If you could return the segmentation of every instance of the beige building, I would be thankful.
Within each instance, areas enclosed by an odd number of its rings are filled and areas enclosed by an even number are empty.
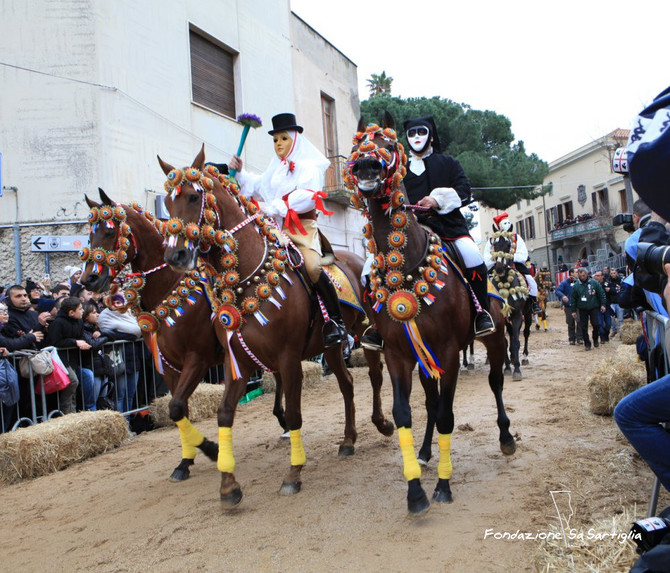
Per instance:
[[[101,0],[74,3],[61,0],[0,0],[0,51],[3,55],[0,69],[0,143],[3,195],[0,199],[0,284],[42,275],[47,268],[55,280],[63,279],[62,267],[78,262],[76,251],[49,251],[49,238],[87,234],[85,194],[96,198],[98,186],[119,202],[139,201],[151,211],[159,211],[165,177],[156,161],[156,154],[175,166],[189,165],[204,142],[208,161],[227,162],[236,151],[242,130],[235,117],[245,112],[261,116],[264,126],[250,132],[243,154],[246,169],[261,173],[274,153],[269,131],[273,114],[294,111],[307,137],[336,164],[347,152],[359,115],[356,65],[290,10],[289,0],[202,0],[198,2],[150,0],[140,2]],[[336,214],[320,221],[333,243],[362,254],[360,214],[349,208],[336,166],[328,181],[335,200],[328,205]],[[36,251],[34,237],[42,237]]]
[[[633,201],[639,198],[631,189],[628,179],[613,171],[612,163],[614,151],[627,143],[628,130],[618,129],[550,163],[549,172],[544,181],[545,188],[550,188],[544,195],[531,200],[522,200],[511,206],[506,211],[516,230],[525,240],[531,261],[539,267],[548,267],[554,276],[557,271],[572,266],[585,259],[594,270],[606,265],[622,266],[622,246],[629,234],[620,227],[614,227],[612,219],[617,213],[631,212]],[[492,218],[501,212],[483,207],[480,211],[480,220],[482,240],[488,240],[492,234]]]

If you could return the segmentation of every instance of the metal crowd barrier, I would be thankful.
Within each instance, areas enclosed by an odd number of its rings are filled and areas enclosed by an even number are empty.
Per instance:
[[[111,390],[108,394],[107,406],[117,410],[129,417],[134,414],[146,412],[151,402],[156,398],[169,393],[162,376],[155,370],[152,355],[139,338],[137,341],[123,341],[109,342],[103,345],[100,350],[108,355],[115,350],[119,350],[125,365],[124,372],[113,376],[106,376],[105,372],[92,368],[93,375],[101,384],[102,391]],[[52,418],[63,415],[60,392],[47,395],[35,391],[43,382],[43,377],[34,373],[29,363],[29,377],[21,377],[19,365],[22,358],[34,354],[34,352],[23,350],[8,354],[7,359],[11,361],[19,375],[20,400],[12,408],[0,403],[0,433],[14,430],[18,428],[34,425]],[[78,366],[77,371],[90,361],[82,359],[81,352],[88,353],[92,351],[81,351],[76,348],[58,349],[59,356],[69,358],[70,364]],[[223,366],[210,368],[204,379],[205,383],[219,384],[224,382]],[[81,376],[77,375],[79,385],[76,391],[76,411],[84,410],[84,392]],[[122,384],[127,386],[129,380],[136,383],[136,388],[130,400],[121,400],[120,389]],[[258,377],[249,382],[258,382]]]
[[[670,319],[654,311],[644,311],[643,318],[648,344],[647,362],[650,374],[650,380],[656,380],[670,373],[670,349],[668,345],[670,344]],[[652,517],[656,515],[658,500],[660,489],[660,481],[656,476],[652,489],[648,510],[648,517]],[[662,360],[654,360],[656,353],[651,351],[661,348]],[[670,421],[663,424],[666,430],[670,430]]]

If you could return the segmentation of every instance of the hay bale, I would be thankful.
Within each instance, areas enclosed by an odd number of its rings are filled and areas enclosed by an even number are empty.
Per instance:
[[[118,447],[129,436],[128,423],[121,413],[108,410],[76,413],[46,421],[39,424],[0,435],[0,480],[6,483],[13,483],[23,479],[32,478],[56,472],[73,464]]]
[[[209,418],[215,415],[222,400],[225,388],[223,384],[213,384],[201,383],[196,388],[188,402],[189,412],[189,421],[194,422]],[[171,394],[155,399],[150,406],[150,414],[156,427],[172,427],[174,423],[169,416],[169,403],[172,397]]]
[[[535,571],[586,571],[595,572],[628,571],[638,557],[635,542],[627,537],[633,522],[643,516],[639,515],[636,507],[628,507],[615,516],[597,520],[593,523],[580,526],[570,523],[570,529],[565,531],[567,540],[563,538],[563,531],[557,526],[552,524],[547,532],[547,539],[543,540],[535,554]]]
[[[303,388],[311,388],[318,384],[322,378],[322,367],[320,363],[307,360],[301,362],[303,374]],[[274,393],[276,390],[276,382],[273,374],[265,372],[260,383],[264,393]]]
[[[587,385],[589,393],[589,407],[591,412],[598,415],[612,415],[614,408],[622,398],[646,383],[646,372],[643,363],[638,361],[635,347],[622,346],[615,355],[601,362],[587,379]]]
[[[642,334],[642,328],[640,322],[630,319],[625,319],[622,324],[620,331],[620,339],[623,344],[627,345],[631,345],[636,344],[637,339],[640,334]]]

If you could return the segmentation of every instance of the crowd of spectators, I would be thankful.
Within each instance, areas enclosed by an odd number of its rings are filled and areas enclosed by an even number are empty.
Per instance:
[[[579,215],[573,218],[569,217],[565,219],[554,224],[554,230],[559,229],[580,223],[585,222],[594,218],[593,214],[586,213],[586,214]]]
[[[68,278],[54,285],[47,276],[40,281],[27,280],[22,284],[16,284],[0,289],[0,358],[11,360],[19,374],[19,400],[17,405],[2,404],[2,431],[10,431],[20,417],[30,417],[33,401],[30,380],[20,374],[18,351],[38,351],[46,347],[55,347],[71,381],[64,389],[46,396],[48,413],[57,409],[64,414],[85,410],[93,411],[102,408],[112,408],[122,412],[133,411],[137,388],[146,363],[153,364],[143,353],[147,352],[142,342],[140,329],[134,316],[124,310],[124,299],[122,294],[112,296],[112,308],[104,308],[101,294],[89,291],[78,282],[81,275],[80,267],[66,267]],[[34,386],[39,386],[39,376],[33,376]],[[156,375],[162,385],[159,375],[152,368],[151,376]]]

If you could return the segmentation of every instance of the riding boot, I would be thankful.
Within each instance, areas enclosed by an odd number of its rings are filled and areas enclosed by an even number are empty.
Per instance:
[[[381,351],[383,348],[383,341],[382,337],[373,324],[366,329],[360,340],[361,346],[366,349],[376,351]]]
[[[317,282],[313,284],[324,304],[330,320],[324,324],[322,332],[324,347],[329,348],[341,343],[346,340],[346,328],[343,321],[340,309],[338,297],[334,287],[326,274],[322,271]]]
[[[466,276],[481,307],[481,312],[476,313],[475,322],[475,337],[482,337],[495,332],[495,325],[491,316],[488,310],[489,306],[488,302],[487,271],[486,265],[482,263],[479,266],[466,269]]]

